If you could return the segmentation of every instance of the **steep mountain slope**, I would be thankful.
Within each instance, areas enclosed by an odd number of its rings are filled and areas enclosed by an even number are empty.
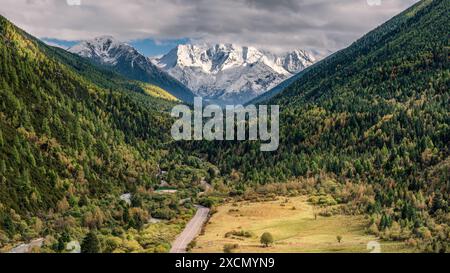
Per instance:
[[[117,236],[126,233],[129,228],[140,230],[151,216],[167,219],[172,219],[181,214],[190,214],[189,206],[179,207],[177,196],[161,196],[152,193],[164,179],[186,196],[197,190],[194,177],[206,177],[211,166],[193,157],[186,159],[181,152],[171,151],[164,147],[164,143],[171,141],[170,128],[172,121],[167,111],[173,106],[173,102],[147,95],[153,93],[164,94],[163,90],[125,79],[107,70],[102,70],[80,58],[63,50],[49,47],[17,28],[0,15],[0,229],[0,250],[17,242],[46,236],[45,245],[47,251],[63,251],[65,243],[73,239],[80,241],[90,229],[102,229],[102,233]],[[153,239],[149,237],[145,243],[134,245],[133,249],[153,249],[159,247],[159,251],[169,248],[170,237]],[[131,193],[133,197],[130,205],[120,200],[122,193]],[[167,170],[165,174],[161,174],[161,169]],[[133,251],[125,248],[120,251]],[[176,224],[172,229],[178,230]]]
[[[218,44],[216,45],[179,45],[161,58],[153,59],[154,63],[190,88],[194,93],[207,99],[221,103],[241,103],[249,100],[263,93],[312,64],[316,59],[304,50],[298,50],[278,56],[269,52],[259,50],[253,47],[244,47],[231,44]]]
[[[190,148],[198,149],[200,154],[220,166],[224,173],[229,173],[238,178],[236,190],[241,191],[245,189],[242,184],[260,184],[290,180],[298,178],[309,191],[317,195],[317,204],[328,204],[327,196],[333,196],[332,203],[346,203],[351,206],[345,211],[371,213],[371,232],[388,239],[399,240],[409,239],[426,251],[449,251],[449,238],[450,150],[450,77],[448,33],[450,33],[450,2],[445,0],[422,1],[363,37],[348,48],[307,69],[282,92],[263,104],[278,104],[282,110],[281,117],[280,148],[274,153],[261,153],[257,142],[233,143],[225,142],[212,146],[207,143],[192,143]],[[287,189],[272,186],[282,192]]]
[[[68,49],[68,51],[90,60],[97,64],[110,69],[128,78],[156,85],[165,90],[166,90],[179,99],[188,102],[193,102],[193,93],[181,83],[166,73],[157,68],[154,64],[130,45],[120,42],[109,36],[102,36],[89,41],[84,41]]]
[[[307,72],[307,68],[299,73],[285,80],[268,91],[262,94],[246,103],[247,105],[252,104],[260,104],[270,100],[270,99],[279,94],[296,81],[300,78],[302,74]]]
[[[147,94],[152,96],[154,101],[154,97],[163,98],[164,100],[159,100],[157,103],[149,105],[151,108],[159,110],[165,109],[169,109],[169,107],[173,107],[173,103],[166,101],[167,100],[174,101],[179,100],[167,91],[155,85],[129,79],[105,67],[93,65],[91,61],[78,55],[70,54],[65,50],[57,47],[45,46],[40,46],[40,49],[53,58],[62,63],[63,63],[71,68],[77,73],[88,79],[97,85],[108,90],[112,88],[116,89],[120,88],[126,90],[134,91],[141,94]]]

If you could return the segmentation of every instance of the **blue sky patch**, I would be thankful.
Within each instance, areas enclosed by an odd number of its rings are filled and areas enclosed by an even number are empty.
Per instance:
[[[182,39],[178,39],[158,41],[153,39],[147,39],[137,40],[126,42],[131,45],[135,48],[142,54],[146,56],[151,57],[165,54],[175,47],[180,44],[187,44],[190,40],[186,38]],[[52,46],[58,46],[66,49],[71,47],[79,43],[81,41],[69,41],[50,38],[42,38],[41,40],[48,44]]]

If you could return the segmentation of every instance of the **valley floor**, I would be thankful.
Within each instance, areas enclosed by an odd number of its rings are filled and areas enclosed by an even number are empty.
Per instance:
[[[328,217],[314,216],[314,208],[306,201],[306,197],[280,197],[275,201],[252,203],[247,201],[231,204],[226,204],[219,207],[206,226],[204,234],[197,238],[197,245],[191,252],[209,252],[218,253],[223,252],[224,245],[240,245],[233,252],[253,253],[266,252],[284,253],[325,252],[371,252],[373,246],[380,245],[380,252],[411,252],[415,251],[401,242],[387,242],[378,240],[375,236],[369,235],[365,231],[368,221],[362,216],[349,216],[339,215]],[[261,246],[259,239],[264,232],[270,232],[274,238],[274,245],[266,248]],[[251,233],[251,237],[231,235],[225,236],[225,234],[234,231],[242,231]],[[338,236],[343,237],[341,242],[336,241]]]

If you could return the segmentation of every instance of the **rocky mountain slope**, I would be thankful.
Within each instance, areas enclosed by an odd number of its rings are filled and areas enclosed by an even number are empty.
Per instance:
[[[107,67],[118,73],[131,79],[149,83],[156,85],[165,90],[166,90],[179,99],[188,102],[193,102],[193,93],[180,82],[158,68],[147,58],[141,54],[133,47],[125,43],[119,41],[110,36],[102,36],[88,41],[84,41],[68,49],[68,51],[90,60],[97,64]]]
[[[242,103],[260,95],[314,63],[315,59],[311,54],[303,50],[297,50],[284,54],[278,55],[251,47],[244,47],[232,44],[217,44],[215,45],[179,45],[167,54],[159,58],[154,58],[153,61],[156,65],[187,86],[197,95],[209,100],[221,103]]]

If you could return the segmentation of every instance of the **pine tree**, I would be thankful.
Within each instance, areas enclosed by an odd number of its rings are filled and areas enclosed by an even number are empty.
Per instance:
[[[3,135],[2,131],[0,129],[0,148],[4,146],[4,142]]]
[[[0,174],[4,175],[5,173],[6,175],[6,169],[7,169],[6,165],[5,160],[0,160]]]
[[[441,209],[441,210],[446,211],[447,209],[447,202],[448,201],[444,200],[443,195],[439,192],[437,193],[436,193],[433,199],[432,204],[431,211],[430,209],[431,214],[433,214],[437,211]]]
[[[45,117],[42,123],[42,131],[45,135],[50,136],[51,136],[51,131],[47,117],[46,119]]]
[[[14,162],[19,165],[20,163],[20,156],[19,152],[16,147],[15,145],[14,148],[12,150],[12,156],[13,162]]]
[[[94,231],[90,231],[87,235],[82,242],[81,247],[81,252],[84,253],[99,253],[100,251],[100,244],[97,236],[95,232]]]
[[[2,220],[4,229],[10,236],[14,235],[16,230],[15,231],[15,226],[12,220],[11,215],[7,213]]]

